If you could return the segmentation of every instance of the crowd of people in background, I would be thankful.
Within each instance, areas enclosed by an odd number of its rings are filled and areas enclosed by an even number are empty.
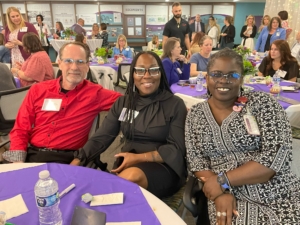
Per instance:
[[[266,94],[259,92],[246,93],[242,87],[244,72],[243,57],[233,50],[237,45],[245,46],[255,56],[259,51],[266,54],[258,68],[257,76],[272,76],[279,70],[285,71],[281,79],[295,81],[299,73],[300,51],[300,30],[291,49],[286,39],[293,33],[288,23],[288,11],[280,11],[276,17],[263,16],[260,25],[255,23],[255,17],[248,14],[240,31],[236,30],[233,17],[229,15],[224,16],[224,26],[220,27],[217,20],[213,15],[209,16],[207,25],[202,22],[200,13],[191,22],[182,18],[182,7],[178,1],[172,4],[173,17],[166,23],[162,35],[162,40],[155,34],[147,44],[147,51],[143,51],[135,55],[124,34],[118,35],[115,45],[112,49],[112,57],[123,57],[132,59],[125,96],[113,91],[104,89],[101,85],[90,83],[91,71],[89,66],[91,54],[87,41],[87,35],[92,39],[102,39],[102,46],[108,49],[113,44],[108,41],[109,34],[105,23],[93,23],[91,33],[87,30],[84,19],[80,18],[70,29],[76,33],[75,42],[64,44],[59,51],[58,62],[60,74],[55,80],[49,53],[50,44],[48,38],[52,34],[42,15],[37,15],[35,25],[25,21],[17,7],[8,7],[6,15],[7,25],[0,37],[0,62],[11,63],[11,69],[0,63],[1,76],[0,91],[16,87],[16,78],[20,81],[21,87],[31,86],[18,114],[15,125],[11,133],[11,148],[2,155],[7,162],[54,162],[85,166],[96,159],[106,150],[122,130],[126,144],[115,157],[123,158],[123,162],[117,160],[112,172],[147,189],[159,198],[175,194],[185,184],[188,168],[203,184],[203,192],[207,198],[207,213],[212,224],[224,224],[225,217],[228,225],[239,217],[240,224],[250,224],[249,218],[257,218],[256,224],[289,224],[300,219],[299,195],[294,193],[300,189],[300,180],[292,174],[290,166],[291,158],[291,130],[285,112],[275,99]],[[206,78],[208,100],[198,104],[187,110],[183,101],[172,93],[171,86],[182,80],[187,80],[200,74]],[[96,115],[103,110],[110,110],[102,125],[92,138],[88,140],[88,131]],[[63,107],[50,115],[45,112],[43,100],[51,97],[61,99]],[[261,130],[259,135],[253,134],[243,123],[247,115],[254,116]],[[53,38],[58,39],[63,37],[65,29],[61,22],[56,22]],[[235,43],[237,32],[242,39],[240,43]],[[162,45],[162,55],[159,57],[156,51]],[[48,126],[55,127],[53,133],[49,134]],[[239,105],[243,105],[240,110],[235,110]],[[225,182],[230,188],[221,186]],[[56,151],[43,151],[47,148]],[[74,126],[71,133],[69,126]]]

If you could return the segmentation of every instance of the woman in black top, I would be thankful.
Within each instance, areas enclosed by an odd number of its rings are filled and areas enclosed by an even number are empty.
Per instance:
[[[282,71],[278,73],[282,79],[293,81],[296,81],[296,78],[299,72],[299,66],[297,62],[296,58],[291,55],[291,51],[288,44],[285,40],[275,40],[272,44],[269,53],[269,55],[263,59],[262,63],[260,64],[259,69],[258,75],[261,76],[269,76],[273,77],[277,70],[281,70]]]
[[[106,31],[107,27],[108,26],[104,23],[101,23],[100,26],[101,30],[101,34],[100,34],[99,38],[103,39],[102,46],[103,47],[109,47],[108,36],[108,32]]]
[[[131,65],[129,83],[125,96],[120,97],[114,104],[100,127],[92,138],[86,143],[84,147],[77,152],[71,165],[85,165],[99,157],[99,155],[107,149],[121,130],[125,138],[125,144],[119,154],[115,155],[118,159],[122,159],[117,168],[113,168],[112,172],[123,178],[136,183],[149,191],[158,197],[168,196],[174,194],[185,182],[187,174],[185,158],[186,154],[186,150],[184,140],[184,124],[187,111],[184,102],[178,97],[173,95],[169,87],[161,60],[155,53],[149,52],[141,52],[134,59]]]
[[[246,20],[245,24],[242,28],[240,33],[240,37],[242,37],[242,41],[241,45],[242,45],[248,48],[252,51],[254,48],[254,37],[255,37],[257,32],[257,28],[255,24],[255,21],[254,16],[250,15],[249,15]]]
[[[222,27],[221,31],[219,43],[219,49],[224,49],[222,48],[228,47],[232,49],[234,45],[235,29],[236,28],[232,25],[233,21],[233,17],[229,16],[226,16],[224,20],[224,24],[226,24]]]
[[[53,33],[53,36],[55,39],[59,39],[57,38],[61,37],[61,31],[64,31],[64,28],[61,22],[56,22],[56,31],[54,35]]]

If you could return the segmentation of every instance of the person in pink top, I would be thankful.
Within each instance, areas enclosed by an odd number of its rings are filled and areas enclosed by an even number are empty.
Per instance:
[[[11,72],[20,79],[21,87],[28,86],[36,82],[39,82],[47,80],[54,79],[53,67],[50,59],[48,55],[44,50],[38,37],[35,33],[29,32],[23,36],[22,42],[24,50],[30,54],[26,61],[22,64],[17,61],[17,67],[11,69]]]

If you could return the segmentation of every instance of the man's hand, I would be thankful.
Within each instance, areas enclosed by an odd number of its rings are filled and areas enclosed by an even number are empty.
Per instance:
[[[75,166],[79,166],[80,164],[80,159],[77,158],[73,159],[73,161],[69,164]]]

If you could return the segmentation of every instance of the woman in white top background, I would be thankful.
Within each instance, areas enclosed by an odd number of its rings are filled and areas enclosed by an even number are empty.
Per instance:
[[[40,14],[36,16],[36,18],[37,24],[34,25],[37,31],[43,47],[44,49],[47,53],[49,56],[49,42],[47,38],[51,33],[49,28],[47,24],[43,23],[44,17]]]
[[[218,25],[217,27],[217,23],[214,17],[212,15],[209,19],[209,27],[207,33],[208,36],[211,37],[212,41],[212,46],[214,51],[217,47],[218,42],[220,35],[220,29]]]
[[[153,35],[152,39],[149,43],[148,41],[147,51],[152,51],[150,50],[158,49],[159,47],[159,40],[157,35]]]
[[[257,32],[257,28],[255,24],[255,21],[254,16],[250,15],[246,18],[245,24],[242,28],[241,30],[240,37],[242,37],[242,40],[241,45],[246,47],[249,48],[250,48],[251,52],[254,48],[254,37],[255,37]]]

